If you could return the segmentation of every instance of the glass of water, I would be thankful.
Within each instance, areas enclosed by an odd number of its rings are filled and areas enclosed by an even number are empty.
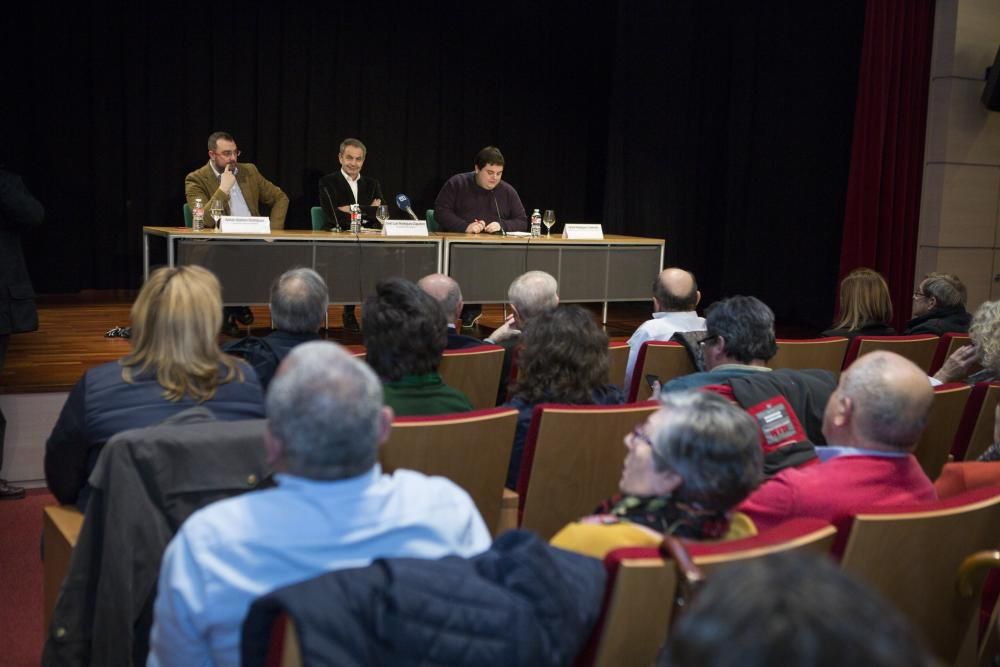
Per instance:
[[[376,218],[382,226],[389,218],[389,209],[387,205],[383,204],[377,207],[376,214]]]
[[[555,224],[556,220],[555,211],[550,209],[544,212],[542,219],[543,223],[547,229],[547,238],[551,238],[551,227]]]
[[[218,229],[219,221],[223,215],[224,209],[222,202],[218,200],[211,200],[209,210],[211,216],[215,223],[215,228]]]

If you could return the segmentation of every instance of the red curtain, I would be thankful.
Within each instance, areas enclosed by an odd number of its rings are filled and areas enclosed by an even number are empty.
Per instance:
[[[894,325],[901,332],[910,315],[917,242],[934,11],[934,0],[869,0],[866,10],[864,37],[860,66],[840,265],[840,278],[859,266],[873,267],[884,275],[889,285],[894,307]]]

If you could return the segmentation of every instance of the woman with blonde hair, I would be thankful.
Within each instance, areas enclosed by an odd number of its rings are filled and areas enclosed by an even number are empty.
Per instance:
[[[89,494],[87,480],[105,443],[118,432],[153,425],[183,410],[199,405],[209,408],[217,419],[229,421],[264,417],[263,394],[254,371],[243,362],[222,353],[217,341],[222,321],[221,285],[209,270],[196,266],[162,268],[154,272],[141,290],[131,309],[131,351],[121,359],[89,369],[73,388],[46,444],[45,470],[48,487],[61,503],[85,507]]]
[[[893,312],[891,299],[886,281],[880,273],[868,268],[858,268],[849,273],[842,281],[840,287],[840,316],[832,328],[823,332],[822,336],[843,336],[851,339],[860,335],[895,335],[896,331],[890,324]]]

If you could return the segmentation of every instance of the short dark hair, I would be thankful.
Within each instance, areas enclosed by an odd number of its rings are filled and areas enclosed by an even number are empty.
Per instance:
[[[325,321],[328,304],[328,291],[326,283],[316,271],[308,268],[297,268],[285,272],[273,282],[270,295],[270,307],[271,317],[276,329],[294,333],[315,333]]]
[[[529,403],[544,401],[578,404],[591,404],[593,391],[607,383],[610,367],[607,336],[596,323],[592,315],[580,306],[565,305],[537,315],[528,322],[523,333],[523,348],[518,361],[519,369],[514,394]]]
[[[415,284],[402,278],[391,278],[378,282],[375,294],[364,301],[362,309],[362,331],[369,364],[383,381],[397,381],[406,375],[420,375],[436,372],[447,342],[447,320],[439,303]]]
[[[475,166],[480,169],[484,168],[487,164],[491,164],[500,166],[504,166],[504,157],[498,148],[494,146],[487,146],[480,150],[477,154],[474,161]]]
[[[216,131],[209,135],[207,143],[208,145],[208,150],[212,151],[216,150],[218,140],[220,139],[236,143],[234,138],[230,133],[223,131]]]
[[[698,286],[693,273],[687,272],[691,275],[692,285],[691,289],[687,294],[676,295],[669,291],[658,276],[653,285],[653,295],[659,304],[660,310],[664,312],[686,312],[695,310],[698,303]]]
[[[750,296],[734,296],[714,303],[706,311],[706,327],[708,336],[722,336],[725,340],[724,352],[729,356],[744,364],[757,360],[767,361],[775,355],[777,351],[774,327],[774,315],[772,310],[757,298]]]
[[[731,564],[713,571],[689,608],[679,617],[658,660],[658,667],[838,667],[842,665],[864,665],[872,667],[929,667],[935,663],[925,650],[919,637],[900,612],[872,589],[835,566],[826,555],[788,552]]]

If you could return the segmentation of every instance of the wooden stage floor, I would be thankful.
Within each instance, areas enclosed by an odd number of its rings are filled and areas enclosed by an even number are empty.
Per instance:
[[[115,327],[129,325],[129,310],[135,293],[122,291],[86,291],[79,294],[42,296],[38,299],[40,327],[38,331],[12,336],[4,367],[0,372],[0,393],[22,393],[68,391],[86,370],[102,363],[117,359],[127,353],[129,343],[126,339],[104,337],[105,332]],[[652,302],[623,302],[609,304],[607,331],[612,340],[626,340],[639,324],[650,317]],[[331,306],[329,312],[330,328],[323,333],[324,337],[345,344],[362,344],[361,335],[345,331],[341,325],[341,306]],[[487,305],[473,335],[484,337],[503,322],[503,311],[501,305]],[[251,330],[254,335],[266,335],[269,331],[270,322],[267,307],[253,307],[255,321]],[[601,304],[586,304],[596,318],[600,318]],[[221,335],[220,341],[228,340],[229,336]]]

